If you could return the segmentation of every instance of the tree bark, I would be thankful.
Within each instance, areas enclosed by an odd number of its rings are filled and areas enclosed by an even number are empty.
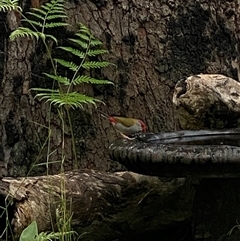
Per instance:
[[[60,199],[63,193],[66,198],[67,209],[73,214],[72,219],[72,227],[80,236],[80,240],[111,240],[123,236],[127,237],[143,233],[147,231],[162,230],[170,226],[180,225],[190,218],[192,214],[193,198],[195,191],[190,182],[186,179],[176,179],[167,181],[162,181],[157,177],[145,176],[130,172],[120,172],[113,174],[93,170],[91,171],[81,171],[69,172],[61,175],[45,176],[22,178],[15,179],[11,178],[3,178],[0,182],[0,202],[9,201],[8,211],[12,219],[9,221],[16,237],[20,235],[23,229],[35,220],[38,224],[39,232],[44,231],[51,231],[51,226],[55,231],[60,218],[56,218],[56,214],[61,212],[61,204],[64,200]],[[169,205],[172,201],[175,205]]]
[[[111,67],[94,74],[113,81],[115,86],[83,87],[84,91],[106,102],[106,106],[101,106],[101,110],[108,113],[125,115],[143,119],[151,132],[172,131],[178,128],[172,97],[175,84],[181,79],[193,74],[206,73],[220,73],[238,80],[239,72],[239,49],[240,17],[238,0],[229,1],[205,0],[196,1],[192,0],[162,1],[155,0],[147,3],[143,0],[137,1],[112,1],[87,1],[66,1],[66,7],[70,23],[75,26],[77,22],[82,22],[90,27],[94,35],[103,41],[110,54],[103,58],[115,63],[117,67]],[[0,73],[1,77],[0,99],[1,103],[0,130],[0,163],[2,175],[13,176],[25,175],[30,169],[47,136],[45,127],[48,117],[48,108],[33,100],[31,93],[27,91],[30,87],[49,85],[41,74],[48,71],[48,63],[41,44],[25,39],[10,42],[8,38],[10,32],[21,24],[13,13],[9,14],[0,13],[1,29],[2,37],[0,43]],[[76,140],[79,167],[113,171],[123,169],[118,164],[111,161],[108,155],[108,146],[116,138],[116,134],[107,121],[101,118],[99,114],[94,109],[88,108],[84,111],[80,110],[72,114],[74,131]],[[51,120],[52,135],[52,150],[60,149],[61,145],[61,126],[56,115]],[[67,132],[65,142],[69,151],[65,161],[65,169],[72,169],[71,138]],[[44,166],[35,166],[31,174],[45,172]],[[19,2],[26,13],[29,9],[29,2],[24,0]],[[59,40],[68,38],[68,32],[59,31]],[[45,156],[42,152],[38,162],[46,162]],[[58,173],[58,164],[52,166],[53,172]],[[54,158],[58,159],[60,155],[56,152]]]

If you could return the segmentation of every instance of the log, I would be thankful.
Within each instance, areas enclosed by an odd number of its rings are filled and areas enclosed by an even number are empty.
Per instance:
[[[71,207],[72,217],[72,227],[80,236],[78,240],[112,240],[121,236],[138,234],[147,231],[164,229],[169,225],[176,225],[189,219],[192,215],[193,199],[195,191],[190,182],[186,179],[178,179],[163,181],[156,177],[145,176],[130,172],[109,173],[91,170],[86,170],[82,171],[74,171],[56,175],[21,178],[14,178],[8,177],[0,179],[0,203],[3,204],[6,199],[9,204],[7,208],[12,230],[15,236],[19,237],[23,229],[35,220],[38,225],[39,231],[51,231],[52,227],[56,230],[57,219],[56,212],[59,212],[59,208],[61,201],[61,196],[63,192],[66,197],[67,208]],[[0,217],[4,220],[4,214]]]
[[[235,128],[240,127],[240,83],[232,78],[218,74],[198,74],[179,81],[176,85],[173,96],[173,102],[176,108],[176,118],[178,119],[181,129],[198,130],[207,128],[210,129]]]

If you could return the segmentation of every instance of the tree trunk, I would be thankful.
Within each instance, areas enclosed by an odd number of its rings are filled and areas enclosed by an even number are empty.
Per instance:
[[[240,18],[239,1],[199,0],[155,0],[151,1],[137,0],[123,0],[95,1],[86,0],[84,1],[66,1],[66,8],[69,17],[68,21],[74,25],[79,21],[89,26],[94,35],[103,41],[110,54],[104,58],[115,63],[117,67],[112,67],[92,74],[111,80],[116,84],[112,87],[107,86],[84,86],[84,91],[92,94],[97,98],[106,102],[106,106],[101,105],[101,110],[105,112],[137,117],[146,122],[150,132],[169,131],[178,128],[172,97],[175,85],[178,81],[187,76],[203,73],[220,73],[237,80],[240,80],[239,50]],[[0,32],[2,37],[0,43],[0,106],[1,110],[0,119],[0,174],[6,176],[24,176],[31,170],[31,174],[45,173],[45,166],[35,166],[31,168],[34,161],[40,162],[46,162],[45,150],[43,144],[47,138],[46,127],[48,120],[48,107],[34,100],[29,88],[34,87],[50,86],[42,74],[48,70],[48,63],[41,44],[27,39],[19,39],[11,43],[8,38],[10,32],[20,25],[19,18],[13,12],[6,14],[0,12]],[[109,124],[93,109],[89,108],[72,113],[73,125],[76,141],[79,167],[113,171],[123,169],[109,158],[108,151],[109,144],[116,138],[116,134]],[[53,134],[51,151],[60,150],[62,142],[61,126],[56,115],[49,120]],[[71,137],[67,130],[65,143],[69,152],[65,160],[65,169],[72,169]],[[232,191],[224,197],[229,200],[234,197],[234,201],[227,206],[231,209],[239,204],[239,197],[229,181]],[[202,209],[203,219],[193,223],[197,228],[205,227],[204,216],[207,210],[212,215],[208,203]],[[216,235],[216,229],[208,227],[219,224],[218,217],[214,220],[209,217],[209,226],[203,230],[203,237],[209,230]],[[223,198],[220,203],[218,197],[214,199],[213,207],[218,207],[217,214],[222,212],[222,208],[226,203]],[[25,0],[19,1],[25,12],[30,9],[29,2]],[[228,219],[235,221],[224,224],[226,228],[235,225],[236,214]],[[59,39],[67,39],[68,31],[59,31]],[[155,202],[151,211],[155,213],[159,206]],[[58,165],[54,164],[52,168],[54,173],[58,173]],[[198,196],[199,199],[206,193],[203,187]],[[58,160],[60,153],[54,151],[54,159]],[[164,202],[162,206],[167,206],[176,202]],[[220,196],[222,186],[218,185],[217,192]],[[181,209],[176,205],[176,211],[181,213]],[[209,193],[217,187],[212,185]],[[140,207],[136,215],[142,214]],[[225,212],[221,220],[226,221]],[[143,221],[147,224],[150,218]],[[121,222],[121,228],[126,226]],[[197,202],[196,209],[200,210]],[[206,181],[205,188],[209,185]],[[94,227],[98,226],[97,220]]]
[[[96,74],[113,81],[116,85],[112,87],[106,86],[84,88],[96,97],[106,102],[106,106],[101,106],[101,110],[105,112],[137,117],[143,119],[147,123],[149,131],[154,132],[174,130],[178,125],[175,120],[172,99],[174,87],[178,80],[193,74],[206,73],[221,73],[238,80],[239,72],[239,42],[240,22],[238,0],[230,1],[222,1],[212,0],[207,2],[203,0],[153,1],[146,3],[146,1],[93,1],[66,1],[66,7],[70,23],[74,25],[78,22],[82,22],[90,27],[94,35],[102,40],[110,52],[105,58],[115,63],[116,67],[107,68]],[[0,73],[2,77],[0,93],[1,107],[1,125],[0,132],[1,144],[0,148],[1,174],[15,176],[24,175],[29,171],[31,164],[36,158],[47,136],[45,127],[38,124],[46,125],[48,117],[48,109],[46,105],[40,106],[28,91],[29,87],[40,87],[48,84],[41,73],[48,69],[48,63],[41,44],[30,40],[22,39],[12,42],[8,40],[9,33],[21,24],[13,12],[6,14],[0,13],[1,28],[2,38],[0,42]],[[101,119],[100,114],[93,109],[72,113],[74,133],[76,138],[79,166],[112,171],[123,168],[112,162],[108,156],[108,145],[116,138],[116,134],[105,119]],[[57,117],[52,117],[51,122],[52,132],[54,136],[52,140],[52,151],[61,147],[61,134],[59,121]],[[72,169],[71,143],[70,137],[67,133],[65,142],[69,151],[65,161],[65,169]],[[44,172],[44,166],[35,166],[31,174]],[[24,11],[30,10],[27,1],[20,1]],[[62,30],[59,38],[64,39],[69,36]],[[42,152],[38,162],[45,162],[46,159]],[[53,165],[53,170],[58,171],[57,165]],[[55,158],[58,158],[57,152]]]
[[[12,217],[9,221],[14,232],[15,236],[19,236],[24,228],[28,226],[34,220],[38,223],[39,232],[44,231],[51,231],[51,227],[57,231],[57,225],[63,217],[60,212],[63,212],[61,203],[65,201],[69,216],[73,213],[72,220],[72,227],[80,236],[79,240],[102,240],[112,240],[115,238],[133,236],[137,234],[141,234],[147,231],[162,230],[167,227],[181,225],[192,216],[193,198],[195,191],[190,182],[186,179],[176,179],[165,182],[156,177],[145,176],[130,172],[121,172],[113,174],[97,171],[75,171],[60,175],[33,177],[13,179],[14,178],[3,178],[0,182],[0,203],[3,204],[7,199],[9,217]],[[173,207],[168,205],[172,202],[176,203]],[[5,217],[1,215],[3,224]],[[61,217],[56,217],[57,213]]]

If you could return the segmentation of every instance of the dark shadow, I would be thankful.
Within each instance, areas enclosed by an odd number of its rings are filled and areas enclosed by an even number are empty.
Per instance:
[[[188,222],[184,222],[174,226],[170,228],[166,228],[165,230],[157,230],[140,234],[139,235],[123,237],[124,238],[119,239],[119,241],[162,241],[160,240],[167,241],[191,241],[193,240],[192,233],[192,226],[190,221]]]

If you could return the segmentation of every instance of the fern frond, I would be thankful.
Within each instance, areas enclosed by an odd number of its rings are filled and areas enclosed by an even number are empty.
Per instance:
[[[64,6],[62,9],[60,8],[54,10],[50,10],[52,11],[48,14],[63,14],[62,17],[63,18],[67,17],[66,13],[64,9]]]
[[[31,10],[33,11],[29,12],[28,13],[28,14],[35,17],[35,21],[27,18],[23,20],[27,22],[34,27],[40,27],[42,28],[41,32],[44,32],[44,28],[53,28],[63,26],[67,26],[68,24],[66,23],[57,21],[53,22],[52,20],[66,18],[67,16],[64,10],[64,1],[62,0],[50,0],[52,1],[46,3],[42,5],[40,9],[36,8],[32,8]]]
[[[92,50],[91,49],[87,51],[87,55],[92,57],[95,56],[107,53],[110,53],[108,51],[104,49],[100,49]]]
[[[41,13],[43,16],[47,15],[47,11],[45,11],[42,9],[42,5],[40,9],[38,8],[31,8],[31,10],[36,12],[40,15]],[[28,12],[28,14],[31,14],[33,12]],[[37,17],[38,17],[38,16],[37,15]]]
[[[68,68],[73,71],[77,71],[78,69],[78,67],[75,63],[63,60],[64,59],[56,59],[58,58],[54,59],[56,62],[65,67]]]
[[[83,75],[79,76],[72,81],[73,86],[74,85],[77,85],[82,83],[97,84],[113,84],[113,82],[106,80],[101,80],[89,77],[89,76],[88,76]]]
[[[75,108],[81,107],[82,109],[83,105],[81,104],[91,104],[96,105],[96,102],[101,102],[101,101],[92,97],[87,96],[76,92],[69,92],[71,93],[57,94],[59,95],[55,94],[53,97],[52,95],[50,100],[49,100],[52,104],[60,106],[68,106],[74,109]]]
[[[51,104],[56,105],[59,107],[64,106],[68,106],[74,109],[79,107],[83,108],[83,104],[91,104],[96,105],[96,102],[101,102],[101,101],[92,97],[87,96],[82,94],[79,94],[78,92],[62,93],[58,92],[60,91],[47,89],[46,90],[38,88],[34,88],[33,90],[40,91],[44,91],[46,92],[38,93],[35,97],[35,98],[39,98],[41,102],[42,101],[48,102]]]
[[[47,20],[60,19],[64,17],[65,17],[67,16],[62,16],[62,14],[59,14],[59,11],[58,14],[50,15],[46,17],[46,21]]]
[[[51,23],[47,23],[43,26],[46,28],[52,28],[64,26],[68,26],[68,24],[63,22],[49,22]]]
[[[59,46],[61,47],[57,47],[73,54],[74,54],[74,55],[79,57],[80,58],[84,58],[85,54],[85,53],[77,49],[71,47],[67,47]]]
[[[79,32],[81,32],[86,34],[90,36],[91,34],[91,33],[88,27],[85,25],[81,23],[79,23]]]
[[[78,39],[69,38],[69,40],[77,44],[83,48],[83,49],[87,49],[88,48],[88,44],[87,43],[82,41]]]
[[[1,0],[0,5],[0,11],[6,12],[9,11],[14,11],[12,10],[22,12],[22,8],[19,6],[18,1],[19,0]]]
[[[46,34],[45,36],[52,39],[56,44],[57,46],[58,44],[58,40],[52,35],[50,35]]]
[[[10,37],[9,37],[11,41],[12,41],[17,38],[19,37],[36,38],[38,41],[39,37],[44,38],[43,34],[42,34],[38,32],[36,32],[28,28],[24,27],[20,27],[18,28],[10,34]]]
[[[90,42],[91,36],[85,33],[84,34],[79,32],[80,33],[76,33],[75,36],[77,36],[82,39],[88,42],[89,40]]]
[[[91,39],[90,46],[95,46],[104,44],[100,41],[101,40],[96,39]]]
[[[86,62],[82,64],[82,67],[88,70],[92,68],[99,68],[106,67],[111,63],[104,61],[88,61],[90,62]]]
[[[57,75],[53,75],[46,73],[44,73],[46,76],[54,80],[55,80],[60,83],[65,85],[69,85],[70,83],[70,79],[66,78],[68,77],[64,77]]]
[[[40,19],[44,21],[45,18],[44,17],[37,13],[32,12],[28,12],[28,14],[33,16],[37,18],[38,19]],[[24,19],[21,21],[26,21],[30,19]],[[35,10],[34,8],[33,10]],[[38,10],[40,10],[39,8]]]
[[[30,90],[36,91],[39,92],[47,92],[48,94],[51,93],[59,93],[59,90],[48,89],[46,88],[47,89],[43,88],[31,88]]]
[[[27,22],[32,25],[34,26],[43,27],[43,23],[39,22],[29,19],[22,19],[22,21]]]
[[[50,0],[52,1],[48,2],[41,6],[41,8],[42,8],[50,12],[52,12],[54,10],[62,10],[64,6],[64,1],[62,0]]]

